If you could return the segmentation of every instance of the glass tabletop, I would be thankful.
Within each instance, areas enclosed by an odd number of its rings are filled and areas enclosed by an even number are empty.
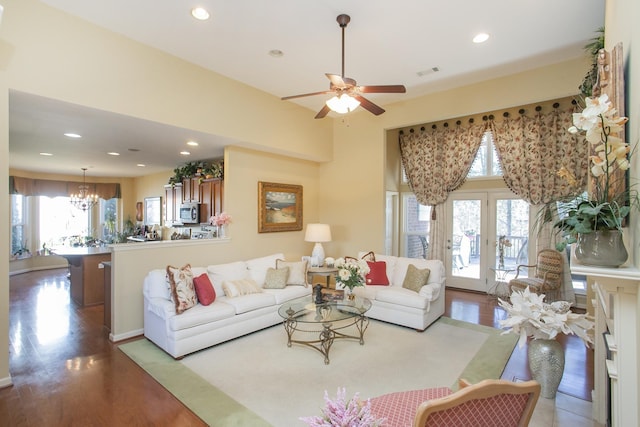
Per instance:
[[[279,315],[284,319],[292,319],[298,322],[313,323],[320,323],[338,321],[352,318],[363,315],[370,309],[372,304],[369,299],[362,297],[356,297],[352,300],[342,300],[327,302],[320,304],[314,303],[312,296],[307,296],[284,302],[278,310]]]

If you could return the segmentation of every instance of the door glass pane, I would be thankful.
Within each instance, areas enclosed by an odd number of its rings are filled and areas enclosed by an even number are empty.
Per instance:
[[[496,202],[496,216],[495,259],[493,266],[498,269],[505,270],[515,270],[518,264],[528,264],[528,245],[529,223],[529,204],[523,200],[513,199],[498,199]],[[521,269],[520,276],[526,276],[526,269]],[[503,244],[499,244],[502,238]]]
[[[480,277],[479,261],[480,257],[481,225],[481,200],[453,200],[453,232],[449,245],[451,249],[451,264],[452,274],[456,276],[479,279]]]

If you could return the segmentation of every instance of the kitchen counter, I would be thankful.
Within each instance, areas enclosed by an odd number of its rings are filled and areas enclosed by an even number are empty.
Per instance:
[[[103,304],[105,300],[104,275],[102,262],[111,262],[111,250],[107,247],[59,247],[51,249],[52,254],[61,256],[65,258],[69,264],[70,278],[70,295],[72,300],[81,306],[85,306]]]

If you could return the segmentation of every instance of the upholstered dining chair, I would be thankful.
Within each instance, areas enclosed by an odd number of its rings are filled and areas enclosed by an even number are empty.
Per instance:
[[[372,414],[377,418],[385,418],[387,427],[404,427],[408,426],[419,427],[470,426],[479,427],[524,427],[528,425],[540,394],[540,385],[537,381],[515,382],[503,380],[485,380],[472,385],[461,379],[459,391],[453,392],[446,387],[392,393],[370,399]]]
[[[546,302],[552,302],[556,300],[563,283],[564,254],[554,249],[543,249],[538,252],[537,259],[537,263],[533,265],[518,265],[515,278],[509,281],[509,289],[511,293],[514,290],[522,291],[528,286],[531,292],[539,294],[546,294]],[[519,278],[520,271],[525,268],[536,268],[533,277]]]

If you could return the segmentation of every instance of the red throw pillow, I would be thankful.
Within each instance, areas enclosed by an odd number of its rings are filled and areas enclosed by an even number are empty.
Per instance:
[[[198,300],[201,304],[205,306],[209,305],[215,301],[216,295],[215,290],[207,274],[204,273],[199,276],[194,278],[193,281],[196,293]]]
[[[378,261],[374,262],[370,261],[367,261],[370,271],[365,277],[367,285],[381,285],[388,286],[390,283],[388,278],[386,274],[386,262],[382,261]]]

